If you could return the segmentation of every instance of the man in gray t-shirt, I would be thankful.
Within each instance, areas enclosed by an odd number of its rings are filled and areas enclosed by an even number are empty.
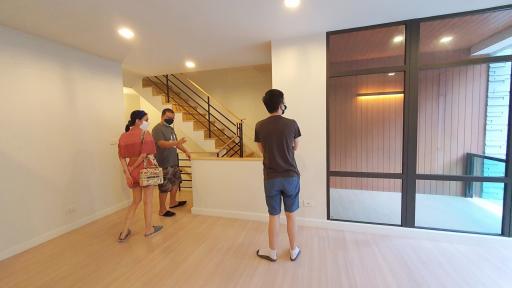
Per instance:
[[[178,139],[173,127],[171,126],[174,122],[175,113],[172,109],[166,108],[162,112],[161,122],[154,127],[152,131],[152,135],[156,144],[157,152],[155,157],[159,165],[163,170],[164,178],[164,182],[159,185],[159,204],[160,202],[159,216],[170,217],[175,216],[175,213],[167,209],[166,202],[167,194],[170,193],[170,199],[169,208],[176,208],[186,205],[187,201],[177,201],[176,196],[180,183],[182,182],[177,149],[183,151],[190,160],[190,152],[182,145],[186,142],[185,138]]]
[[[299,257],[301,250],[296,244],[296,234],[297,226],[295,213],[299,208],[300,174],[295,159],[295,152],[298,147],[298,138],[302,135],[296,121],[282,116],[287,107],[284,103],[284,94],[280,90],[270,89],[263,98],[263,102],[270,116],[256,124],[255,131],[255,141],[263,155],[264,181],[265,197],[269,215],[269,247],[257,250],[257,255],[262,258],[273,262],[277,260],[277,249],[279,230],[279,220],[281,212],[281,203],[283,203],[287,221],[287,228],[290,247],[290,258],[293,262]]]

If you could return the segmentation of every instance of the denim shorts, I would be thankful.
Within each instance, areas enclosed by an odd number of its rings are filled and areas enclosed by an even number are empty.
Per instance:
[[[281,197],[284,204],[284,208],[286,212],[291,213],[295,212],[299,207],[300,178],[297,176],[294,177],[284,178],[280,178],[272,179],[264,181],[265,194],[266,198],[266,202],[268,209],[268,213],[273,216],[281,214]]]

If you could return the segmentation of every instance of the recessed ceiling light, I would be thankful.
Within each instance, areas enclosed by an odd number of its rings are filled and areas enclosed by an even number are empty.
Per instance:
[[[127,39],[132,39],[134,37],[134,33],[131,29],[124,27],[119,29],[118,30],[118,34],[124,38]]]
[[[404,39],[405,38],[401,35],[397,35],[399,36],[395,36],[393,39],[394,44],[395,43],[399,43],[403,41]]]
[[[388,76],[393,76],[397,74],[393,72],[394,73],[388,73]]]
[[[284,3],[287,8],[297,8],[300,4],[301,1],[299,0],[285,0]]]
[[[448,43],[452,41],[454,37],[452,36],[444,36],[446,37],[442,37],[440,40],[440,43]]]
[[[188,60],[185,62],[185,66],[188,68],[195,68],[196,66],[196,64],[192,61]]]

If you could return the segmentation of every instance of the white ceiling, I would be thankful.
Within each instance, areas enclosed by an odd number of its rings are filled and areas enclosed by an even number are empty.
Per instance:
[[[284,8],[282,0],[85,0],[0,0],[0,24],[47,38],[111,59],[121,61],[125,69],[144,74],[184,72],[184,59],[196,60],[197,70],[204,70],[257,64],[270,63],[270,40],[288,38],[334,30],[463,11],[510,4],[510,0],[320,0],[302,0],[302,4],[295,12]],[[136,38],[130,41],[119,38],[116,31],[119,26],[128,26],[136,32]]]

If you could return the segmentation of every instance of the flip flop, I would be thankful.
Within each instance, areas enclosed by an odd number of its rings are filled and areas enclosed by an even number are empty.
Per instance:
[[[123,232],[120,233],[118,238],[118,242],[120,243],[124,242],[128,239],[131,234],[131,230],[129,228],[124,238],[121,238]]]
[[[296,258],[292,258],[290,254],[290,260],[292,261],[296,261],[299,257],[301,254],[301,250],[299,247],[299,251],[295,257]]]
[[[265,255],[260,255],[259,252],[259,248],[256,252],[257,256],[261,258],[272,262],[276,262],[277,260],[278,259],[274,259],[269,256]]]
[[[171,217],[175,216],[175,213],[169,210],[168,210],[163,214],[159,216],[164,217]]]
[[[163,226],[161,225],[156,225],[158,226],[153,226],[153,231],[149,233],[145,233],[144,236],[147,237],[152,236],[152,235],[157,233],[161,231],[163,228]]]
[[[178,201],[176,205],[169,207],[171,209],[180,207],[186,205],[187,201]]]

